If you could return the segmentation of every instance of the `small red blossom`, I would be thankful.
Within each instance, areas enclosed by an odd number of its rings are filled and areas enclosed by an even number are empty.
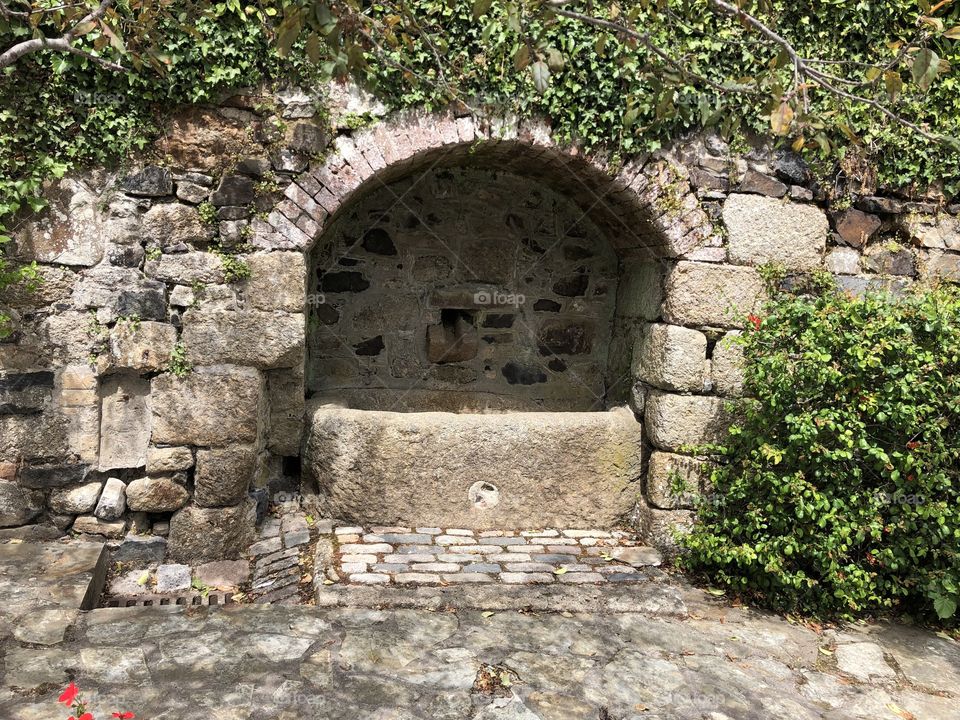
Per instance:
[[[90,712],[86,712],[78,717],[70,716],[69,720],[94,720],[94,717]]]
[[[79,693],[79,689],[72,681],[59,697],[58,702],[69,706],[73,705],[74,701]]]
[[[752,313],[746,317],[753,326],[755,330],[759,330],[761,326],[762,322],[762,318]]]
[[[114,712],[111,717],[118,718],[122,720],[128,720],[136,717],[133,712]]]
[[[913,450],[917,448],[921,445],[921,443],[917,441],[911,441],[906,444],[907,449]]]

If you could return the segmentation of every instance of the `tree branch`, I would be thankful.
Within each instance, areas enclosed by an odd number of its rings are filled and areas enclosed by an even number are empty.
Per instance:
[[[44,37],[36,38],[19,43],[0,54],[0,71],[27,55],[42,50],[50,50],[80,56],[108,69],[120,71],[126,70],[123,66],[106,60],[73,45],[73,41],[79,29],[87,23],[94,22],[102,19],[113,0],[102,0],[98,6],[76,23],[60,37],[52,39]],[[3,14],[10,13],[16,14],[3,3],[2,8]]]

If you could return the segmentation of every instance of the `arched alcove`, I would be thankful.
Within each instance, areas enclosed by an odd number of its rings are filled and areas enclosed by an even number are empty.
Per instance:
[[[308,251],[307,391],[303,468],[306,483],[316,489],[323,512],[359,523],[496,528],[534,526],[601,527],[614,525],[629,514],[640,495],[644,434],[639,420],[628,407],[632,342],[637,324],[650,315],[643,303],[657,303],[664,259],[694,249],[711,229],[681,171],[663,158],[647,158],[619,168],[552,143],[542,126],[487,128],[471,118],[407,116],[336,144],[337,154],[299,178],[253,241]]]

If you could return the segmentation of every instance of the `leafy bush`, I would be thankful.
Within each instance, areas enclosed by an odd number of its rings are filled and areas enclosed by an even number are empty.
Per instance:
[[[713,494],[700,500],[698,524],[682,542],[689,551],[681,562],[736,591],[752,595],[781,610],[848,615],[894,610],[955,618],[960,591],[960,289],[943,287],[917,292],[897,301],[875,295],[858,300],[831,289],[817,296],[784,297],[771,303],[764,319],[756,318],[743,340],[747,392],[753,397],[722,451],[725,461],[712,474]]]

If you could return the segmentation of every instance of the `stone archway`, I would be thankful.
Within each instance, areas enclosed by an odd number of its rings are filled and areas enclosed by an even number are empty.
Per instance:
[[[360,522],[482,527],[511,527],[519,524],[581,526],[609,525],[626,518],[640,496],[643,459],[642,427],[627,408],[597,416],[555,418],[543,412],[516,412],[507,419],[464,415],[438,423],[434,416],[395,418],[392,413],[362,414],[353,398],[324,397],[349,409],[311,406],[307,414],[304,475],[326,495],[328,513]],[[310,251],[315,241],[336,226],[368,196],[412,176],[463,169],[531,182],[568,202],[615,251],[615,275],[623,284],[621,301],[611,307],[603,360],[614,374],[629,379],[633,340],[638,324],[659,314],[636,307],[648,298],[643,287],[663,282],[661,260],[691,252],[711,236],[713,227],[692,193],[683,171],[664,157],[647,157],[622,167],[553,143],[544,124],[481,123],[471,117],[404,114],[350,138],[336,138],[336,155],[297,178],[278,207],[254,228],[253,243],[260,248]],[[443,298],[422,339],[429,345],[432,329],[459,339],[458,322],[472,330],[487,320],[485,309],[463,302],[463,294],[510,292],[516,288],[474,285],[433,289]],[[313,294],[354,292],[371,284],[359,271],[337,271],[337,285],[311,284]],[[383,334],[349,339],[352,353],[378,354],[384,347]],[[625,405],[630,395],[628,381],[608,408]],[[414,474],[432,472],[432,483],[416,483]],[[470,462],[452,459],[469,446]],[[452,409],[427,403],[421,410]],[[353,288],[346,276],[361,278]],[[384,438],[406,438],[397,445]],[[577,407],[545,407],[574,411]],[[546,494],[551,502],[536,502]]]

